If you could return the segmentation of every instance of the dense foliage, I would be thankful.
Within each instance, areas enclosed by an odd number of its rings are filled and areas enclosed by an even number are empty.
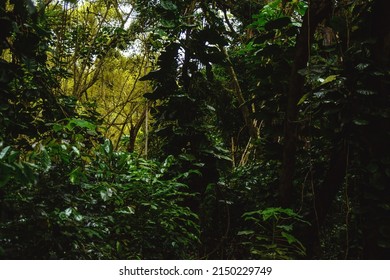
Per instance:
[[[390,255],[390,188],[390,110],[390,1],[274,0],[255,1],[109,0],[79,1],[75,0],[2,0],[0,7],[0,259],[387,259]]]

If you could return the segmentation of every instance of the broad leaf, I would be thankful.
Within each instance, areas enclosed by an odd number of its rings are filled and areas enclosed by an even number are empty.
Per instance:
[[[321,84],[322,85],[324,85],[333,81],[337,79],[338,75],[331,75],[327,77]]]

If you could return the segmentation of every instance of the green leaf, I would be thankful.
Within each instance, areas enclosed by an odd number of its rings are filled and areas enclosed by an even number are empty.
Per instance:
[[[108,189],[100,191],[100,195],[103,201],[107,201],[108,199],[112,197],[113,193],[113,192],[111,188],[108,188]]]
[[[324,85],[333,81],[337,79],[338,75],[331,75],[326,78],[325,79],[321,84],[322,85]]]
[[[262,217],[263,215],[263,220],[265,221],[272,217],[276,217],[280,212],[281,208],[276,208],[270,207],[272,208],[266,208],[265,210],[261,211]]]
[[[165,0],[161,0],[160,3],[161,7],[166,10],[170,11],[174,11],[177,10],[177,6],[171,1]]]
[[[254,255],[258,255],[263,256],[264,255],[264,251],[257,250],[255,249],[251,249],[250,253]]]
[[[305,16],[303,15],[305,14],[308,7],[308,3],[307,5],[306,1],[299,1],[297,6],[296,7],[295,11],[296,10],[301,16]]]
[[[36,171],[38,168],[38,166],[34,164],[28,162],[24,162],[21,166],[22,177],[26,182],[30,183],[34,183],[36,180],[36,175],[37,177]]]
[[[74,153],[78,156],[80,156],[80,152],[78,148],[74,146],[72,146],[72,149]]]
[[[135,214],[135,211],[133,207],[129,206],[128,205],[126,209],[128,210],[120,210],[116,211],[116,213],[128,215],[132,215]]]
[[[304,102],[307,98],[309,95],[308,93],[302,96],[297,104],[297,105],[301,105],[303,102],[304,104]]]
[[[53,130],[54,132],[58,132],[62,130],[63,128],[63,126],[59,124],[58,125],[57,123],[53,125]]]
[[[65,216],[69,217],[72,213],[72,208],[67,208],[64,212]]]
[[[361,63],[359,64],[355,67],[356,69],[361,71],[365,69],[371,65],[367,63]]]
[[[175,158],[171,155],[170,155],[164,160],[163,165],[163,167],[166,168],[170,167],[175,161]]]
[[[156,204],[152,204],[150,205],[151,209],[155,210],[159,209],[158,208]]]
[[[276,227],[284,230],[288,232],[291,232],[293,230],[293,226],[291,225],[279,225]]]
[[[112,154],[113,150],[113,146],[111,141],[109,139],[105,139],[103,146],[103,148],[106,154],[108,155]]]
[[[73,130],[74,127],[86,128],[91,130],[95,130],[97,126],[85,120],[79,119],[71,119],[66,127],[69,130]]]
[[[42,147],[40,159],[41,165],[42,166],[44,171],[47,172],[51,167],[51,160],[49,155],[46,149]]]
[[[353,123],[359,126],[364,126],[369,124],[369,121],[360,119],[357,119],[353,120]]]
[[[285,232],[282,232],[281,235],[286,239],[289,244],[296,243],[299,241],[293,236],[292,235]]]
[[[255,233],[253,230],[242,230],[244,231],[240,231],[236,234],[240,236],[243,235],[251,235]]]
[[[9,146],[5,147],[0,153],[0,160],[3,160],[9,151],[10,151],[11,147]]]
[[[71,171],[71,173],[69,175],[70,182],[73,184],[77,184],[81,182],[84,178],[85,180],[85,175],[83,173],[81,168],[79,167],[78,167]]]
[[[120,242],[118,241],[116,241],[116,251],[119,252],[121,251],[121,247],[122,247]]]
[[[250,218],[252,216],[257,215],[261,215],[262,211],[261,210],[257,210],[257,211],[246,212],[241,216],[244,218]]]
[[[169,28],[174,28],[176,25],[174,21],[168,20],[161,20],[161,27],[171,29]]]
[[[231,162],[232,160],[233,159],[228,156],[219,154],[215,154],[215,156],[219,159],[229,161]]]
[[[98,239],[103,239],[102,235],[97,231],[89,228],[84,228],[83,230],[90,238],[95,237],[100,238]]]
[[[183,153],[184,154],[180,154],[178,157],[183,160],[191,162],[196,160],[196,158],[193,154]]]

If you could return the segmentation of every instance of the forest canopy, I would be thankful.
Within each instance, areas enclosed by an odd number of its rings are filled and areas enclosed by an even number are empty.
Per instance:
[[[246,0],[240,1],[220,0],[0,0],[0,259],[389,259],[390,252],[390,0]]]

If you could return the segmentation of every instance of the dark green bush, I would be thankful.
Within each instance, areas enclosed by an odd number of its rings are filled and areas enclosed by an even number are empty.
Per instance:
[[[82,142],[57,141],[53,139],[36,145],[34,151],[22,154],[7,146],[0,151],[1,185],[1,219],[0,224],[1,258],[10,259],[47,259],[51,258],[70,259],[134,259],[193,258],[198,246],[198,229],[197,216],[187,208],[181,205],[181,201],[188,196],[186,185],[179,183],[177,178],[165,180],[164,176],[174,159],[170,156],[162,163],[140,158],[136,155],[123,152],[114,152],[109,139],[93,150],[84,149]]]

